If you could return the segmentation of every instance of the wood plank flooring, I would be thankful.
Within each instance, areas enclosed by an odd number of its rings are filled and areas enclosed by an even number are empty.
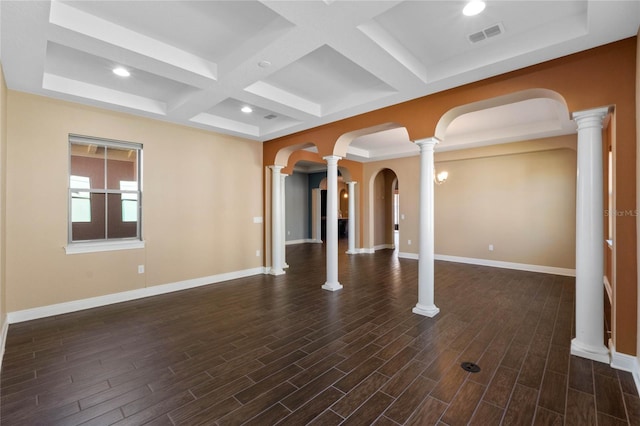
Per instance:
[[[436,263],[436,303],[442,311],[433,319],[411,314],[417,299],[417,261],[398,259],[391,250],[356,256],[339,255],[340,280],[345,289],[333,293],[320,289],[325,280],[324,245],[305,244],[287,247],[288,270],[286,276],[256,276],[165,295],[10,326],[2,368],[0,418],[2,425],[202,425],[305,425],[431,425],[528,425],[532,424],[601,425],[640,424],[640,401],[631,374],[569,355],[574,317],[574,278],[442,262]],[[459,367],[462,361],[477,363],[482,371],[472,374]]]

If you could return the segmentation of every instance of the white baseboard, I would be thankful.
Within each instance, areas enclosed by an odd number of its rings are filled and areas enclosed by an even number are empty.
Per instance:
[[[617,369],[629,372],[631,373],[636,386],[636,390],[640,393],[640,360],[638,357],[621,353],[617,353],[611,339],[610,338],[608,344],[611,355],[611,367]]]
[[[555,275],[570,276],[575,277],[575,269],[560,268],[556,267],[537,265],[525,264],[499,261],[484,259],[470,258],[446,255],[435,254],[435,260],[454,262],[501,268],[520,270],[533,272],[546,273]]]
[[[377,245],[371,248],[361,248],[356,250],[360,253],[368,254],[372,254],[379,250],[386,249],[394,249],[394,245],[392,244],[384,244],[380,245]]]
[[[419,259],[419,255],[417,253],[399,252],[398,253],[398,257],[401,258],[408,259],[417,260]]]
[[[285,245],[291,245],[307,243],[323,243],[323,241],[322,240],[310,239],[300,239],[296,240],[290,240],[285,242]]]
[[[609,344],[609,348],[611,355],[611,367],[617,369],[630,372],[633,372],[636,367],[637,361],[636,357],[629,355],[616,352],[615,348],[610,339]]]
[[[0,367],[2,364],[2,362],[5,350],[9,323],[8,319],[8,315],[5,315],[2,325],[0,333]]]
[[[154,286],[123,292],[67,302],[35,308],[11,312],[7,313],[7,320],[4,324],[11,324],[68,313],[152,296],[169,293],[192,288],[265,273],[266,268],[262,267],[220,274],[161,285]]]

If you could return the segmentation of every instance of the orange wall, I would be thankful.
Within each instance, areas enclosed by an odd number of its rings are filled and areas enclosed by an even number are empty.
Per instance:
[[[636,207],[636,117],[635,94],[636,72],[636,36],[627,39],[481,81],[352,117],[264,143],[263,159],[264,165],[274,164],[275,156],[281,148],[310,142],[316,145],[321,156],[333,154],[334,146],[339,137],[347,133],[388,123],[396,123],[407,128],[411,141],[434,136],[437,123],[446,112],[459,106],[521,91],[541,88],[555,91],[563,96],[571,112],[611,105],[615,106],[616,170],[616,211],[634,211]],[[614,343],[618,352],[635,355],[636,347],[637,276],[636,259],[636,220],[634,216],[616,216],[616,234],[614,239],[616,255],[616,274],[615,319],[617,332]]]

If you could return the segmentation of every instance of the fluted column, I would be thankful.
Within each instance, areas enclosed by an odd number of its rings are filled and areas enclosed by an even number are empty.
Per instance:
[[[356,220],[355,207],[355,184],[358,183],[352,181],[347,183],[348,187],[348,194],[349,198],[348,203],[348,249],[347,254],[356,254],[355,243],[355,231],[356,227],[355,224]]]
[[[282,268],[288,268],[289,266],[286,261],[286,187],[285,180],[288,175],[280,173],[281,183],[281,201],[282,205],[281,207],[282,215],[281,213],[282,219],[281,232],[282,236],[280,250],[281,248],[281,254]]]
[[[281,190],[281,176],[280,172],[283,167],[281,166],[275,165],[270,167],[272,171],[271,188],[272,195],[271,200],[271,217],[272,221],[271,238],[271,251],[272,263],[270,273],[273,275],[281,275],[285,273],[282,267],[282,251],[281,247],[282,233],[282,213]]]
[[[411,312],[429,317],[433,317],[440,312],[434,301],[434,229],[434,148],[438,142],[438,138],[428,138],[415,142],[420,148],[420,186],[419,209],[419,261],[418,268],[418,302]]]
[[[576,336],[571,343],[571,354],[597,361],[609,363],[609,352],[604,343],[604,318],[603,301],[604,295],[603,278],[604,274],[603,249],[604,234],[603,229],[603,178],[602,135],[603,121],[608,112],[608,108],[598,108],[574,113],[573,118],[578,127],[577,160],[576,218]]]
[[[327,163],[327,191],[326,214],[326,259],[327,279],[322,288],[330,291],[334,291],[344,288],[338,281],[338,190],[337,181],[338,175],[337,164],[341,157],[335,156],[328,156],[323,158]]]

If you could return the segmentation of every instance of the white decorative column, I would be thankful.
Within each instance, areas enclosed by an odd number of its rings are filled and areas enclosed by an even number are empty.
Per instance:
[[[326,214],[326,259],[327,279],[322,288],[326,290],[334,291],[344,288],[338,281],[338,196],[337,179],[338,175],[337,164],[341,157],[335,156],[328,156],[323,158],[327,163],[327,191]]]
[[[271,228],[271,250],[272,264],[270,272],[273,275],[281,275],[285,273],[282,267],[282,251],[281,247],[282,231],[282,213],[281,190],[281,183],[280,172],[283,167],[281,166],[275,165],[270,167],[272,171],[271,188],[272,192],[271,207],[272,212],[271,213],[272,224]]]
[[[356,220],[355,207],[355,185],[357,182],[352,181],[347,183],[348,187],[348,247],[347,254],[356,254],[355,243],[355,224]]]
[[[573,113],[573,118],[578,128],[577,157],[576,222],[576,336],[571,343],[571,354],[600,362],[609,363],[609,352],[604,343],[604,312],[603,305],[604,291],[603,278],[604,274],[603,249],[604,236],[603,227],[603,180],[602,135],[603,121],[609,111],[607,107]]]
[[[420,185],[419,208],[419,248],[418,281],[418,302],[411,312],[429,317],[433,317],[439,313],[439,309],[434,302],[434,216],[434,148],[439,139],[433,137],[414,142],[420,147]]]
[[[281,232],[282,230],[281,249],[281,254],[282,268],[288,268],[289,266],[286,261],[286,187],[285,180],[288,175],[284,174],[280,174],[281,182],[281,199],[282,207],[281,205],[282,217],[282,225]]]

